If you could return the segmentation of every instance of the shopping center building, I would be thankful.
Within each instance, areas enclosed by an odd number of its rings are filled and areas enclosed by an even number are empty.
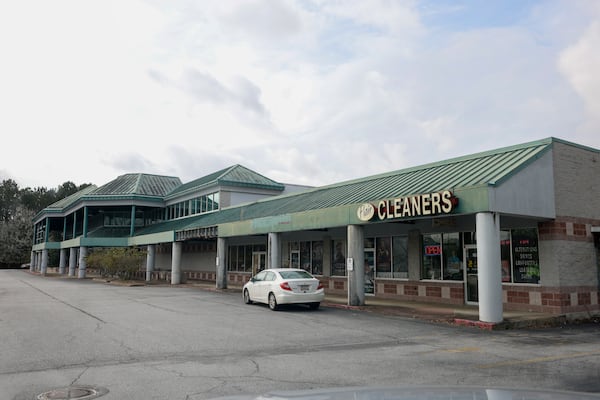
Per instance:
[[[59,273],[81,278],[86,277],[86,256],[96,248],[135,247],[146,251],[146,266],[141,266],[140,277],[149,280],[167,280],[173,284],[196,280],[214,281],[217,288],[240,285],[259,270],[272,267],[294,267],[306,269],[322,281],[327,293],[347,295],[349,305],[361,305],[370,296],[425,302],[478,305],[480,321],[502,322],[504,310],[542,311],[557,314],[599,312],[600,265],[600,151],[554,138],[541,140],[320,187],[310,188],[279,183],[238,164],[184,184],[179,178],[138,173],[125,174],[100,187],[91,186],[40,211],[35,218],[31,269],[46,274],[48,268],[56,268]],[[49,265],[49,252],[59,252],[58,265]]]

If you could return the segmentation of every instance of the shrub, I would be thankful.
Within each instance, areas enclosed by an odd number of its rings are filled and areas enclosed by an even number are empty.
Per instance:
[[[146,251],[136,248],[102,248],[98,249],[93,249],[86,258],[87,266],[98,269],[103,277],[109,277],[124,280],[131,279],[134,273],[140,270],[146,258]]]

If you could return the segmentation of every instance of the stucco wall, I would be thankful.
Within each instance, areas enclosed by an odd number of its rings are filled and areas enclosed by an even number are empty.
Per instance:
[[[181,259],[181,269],[184,271],[200,271],[215,272],[216,270],[215,262],[216,258],[216,250],[201,251],[201,252],[196,249],[193,251],[188,251],[184,246]],[[170,245],[157,250],[155,258],[155,270],[170,271],[172,257]]]
[[[534,217],[553,218],[555,214],[554,192],[552,166],[553,162],[552,152],[548,152],[527,166],[508,180],[497,187],[490,190],[490,210],[513,215],[520,215]]]

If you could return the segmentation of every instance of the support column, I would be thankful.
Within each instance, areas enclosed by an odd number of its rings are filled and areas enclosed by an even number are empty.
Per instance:
[[[59,264],[59,273],[60,275],[64,275],[65,274],[66,260],[66,249],[60,249]]]
[[[46,244],[49,240],[49,227],[50,229],[49,222],[49,217],[45,218],[44,235],[44,242],[46,242]]]
[[[130,232],[129,236],[134,236],[135,232],[135,224],[136,210],[136,206],[134,205],[132,205],[131,211],[131,215]]]
[[[268,240],[267,253],[268,251],[267,260],[267,268],[281,268],[281,233],[268,233]]]
[[[152,273],[153,272],[155,263],[156,245],[148,245],[147,248],[146,270],[146,281],[150,282]]]
[[[348,257],[347,263],[348,285],[348,305],[358,306],[363,305],[365,300],[364,289],[364,276],[365,272],[364,267],[364,228],[359,225],[350,225],[347,227]],[[350,269],[350,265],[353,267]]]
[[[75,210],[73,214],[73,235],[72,237],[73,239],[76,238],[76,234],[77,216],[77,210]]]
[[[477,251],[479,319],[484,322],[497,323],[502,322],[503,318],[502,289],[501,263],[500,242],[500,226],[499,215],[494,213],[485,212],[476,214],[476,231]]]
[[[46,275],[47,271],[48,263],[48,249],[44,249],[43,251],[42,249],[41,265],[41,269],[40,271],[42,276]]]
[[[70,277],[74,277],[77,263],[77,248],[74,248],[74,247],[69,249],[69,267],[68,276]]]
[[[34,251],[31,251],[30,258],[30,269],[29,267],[30,272],[33,272],[35,269],[35,264],[36,256]]]
[[[78,279],[82,279],[86,277],[86,266],[87,248],[86,246],[82,246],[80,247],[79,256],[79,264]]]
[[[217,247],[216,270],[216,289],[227,289],[227,261],[226,257],[228,250],[228,243],[226,238],[219,237],[217,240]]]
[[[88,231],[88,207],[86,206],[84,207],[83,222],[83,228],[82,235],[85,239],[87,237]]]
[[[182,242],[176,241],[172,243],[172,254],[171,277],[171,285],[177,285],[181,284],[181,264],[182,246]]]

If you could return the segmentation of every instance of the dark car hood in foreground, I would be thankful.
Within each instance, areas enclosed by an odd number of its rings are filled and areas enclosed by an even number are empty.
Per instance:
[[[407,387],[378,387],[374,388],[362,387],[353,388],[351,387],[294,391],[273,391],[262,395],[234,396],[222,397],[218,400],[451,400],[568,400],[572,399],[589,400],[600,400],[600,394],[579,392],[497,388],[475,387],[416,387],[411,386]]]

